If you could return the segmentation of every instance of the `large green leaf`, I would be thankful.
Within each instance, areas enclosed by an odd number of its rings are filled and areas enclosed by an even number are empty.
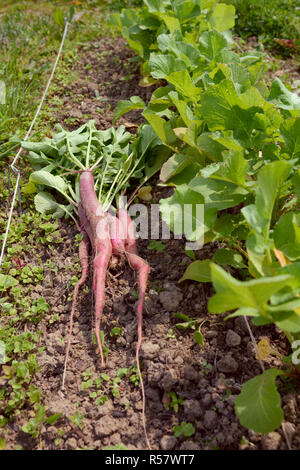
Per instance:
[[[184,281],[185,280],[191,280],[201,282],[211,282],[210,267],[210,260],[203,260],[201,261],[197,260],[190,264],[187,268],[185,272],[179,281],[180,282]]]
[[[199,177],[195,177],[189,184],[190,189],[202,195],[205,205],[205,209],[212,209],[223,210],[237,205],[243,201],[247,196],[248,192],[242,188],[240,188],[234,184],[226,181],[221,181],[215,180],[208,178]]]
[[[181,26],[179,21],[178,18],[175,17],[167,14],[161,13],[160,12],[159,16],[165,23],[170,33],[174,33],[175,31],[179,31],[181,30]]]
[[[289,153],[290,158],[300,158],[300,118],[291,118],[285,120],[280,127],[280,131],[286,143],[286,148],[283,150]]]
[[[181,71],[175,71],[167,76],[166,75],[166,79],[175,86],[176,90],[189,98],[194,99],[201,94],[201,90],[195,86],[185,66]]]
[[[203,116],[206,121],[208,126],[211,131],[220,130],[233,130],[237,135],[241,135],[243,137],[249,137],[251,134],[254,127],[254,115],[261,110],[255,103],[253,106],[245,103],[239,97],[232,81],[228,79],[226,79],[216,85],[211,87],[203,94],[201,99]]]
[[[236,251],[231,249],[225,248],[221,248],[223,249],[218,249],[214,254],[212,258],[212,259],[216,264],[223,265],[228,265],[238,269],[245,268],[247,267],[244,262],[242,255]]]
[[[59,176],[55,176],[48,172],[44,170],[40,170],[33,172],[30,176],[30,181],[31,181],[37,184],[48,186],[52,188],[57,190],[63,194],[67,191],[68,186],[64,179],[63,178]]]
[[[162,33],[164,34],[159,35],[157,39],[159,49],[164,53],[168,53],[172,52],[176,57],[183,60],[188,67],[196,68],[199,67],[199,63],[200,61],[201,55],[198,49],[191,44],[181,41],[176,40],[174,35],[170,34]]]
[[[144,109],[146,105],[145,106],[145,102],[139,97],[137,96],[133,96],[128,100],[120,100],[117,105],[114,112],[113,120],[114,124],[115,124],[118,119],[124,114],[128,112],[133,110]]]
[[[209,19],[211,26],[215,29],[220,32],[233,28],[235,21],[235,7],[232,5],[227,5],[222,3],[218,3],[214,9]]]
[[[169,159],[171,152],[171,150],[167,147],[163,145],[157,145],[154,150],[151,154],[150,158],[147,158],[145,166],[145,176],[147,180],[161,169],[164,163]]]
[[[37,154],[41,154],[41,153],[47,156],[55,159],[59,157],[58,149],[52,145],[46,142],[32,142],[24,141],[20,143],[23,149],[35,152]]]
[[[199,7],[196,3],[197,2],[189,1],[184,1],[182,2],[174,2],[173,8],[174,8],[175,13],[181,24],[182,24],[192,19],[192,18],[199,17],[201,11]]]
[[[256,204],[258,209],[263,215],[265,219],[269,220],[272,214],[273,208],[276,198],[280,193],[281,186],[288,177],[291,171],[292,167],[290,163],[282,161],[278,162],[273,162],[265,166],[259,171],[257,180],[258,184],[258,189],[256,195]]]
[[[35,207],[37,211],[43,214],[52,214],[54,218],[60,218],[67,213],[69,216],[72,211],[72,206],[67,206],[57,203],[54,198],[51,194],[43,191],[41,191],[36,195],[34,199]]]
[[[226,39],[223,34],[216,31],[206,31],[200,36],[199,41],[199,50],[202,56],[209,62],[217,58],[222,51],[228,47],[228,43]]]
[[[176,58],[172,55],[168,54],[157,54],[151,53],[149,58],[148,64],[152,77],[156,79],[160,79],[165,78],[174,72],[183,71],[187,68],[185,62],[180,59]]]
[[[151,13],[155,12],[159,12],[161,13],[165,12],[164,4],[165,3],[159,0],[144,0],[144,2],[148,8]]]
[[[290,260],[296,260],[300,258],[300,213],[291,212],[281,216],[275,228],[274,233],[274,239],[276,248],[283,252]]]
[[[176,107],[182,119],[187,127],[191,126],[194,120],[193,112],[185,100],[179,98],[179,94],[177,92],[173,91],[168,95],[171,100]]]
[[[205,10],[207,9],[208,11],[212,9],[217,2],[219,0],[199,0],[199,5],[200,3],[201,10]]]
[[[213,140],[213,135],[207,132],[203,132],[197,139],[197,145],[200,151],[201,150],[210,160],[215,161],[223,161],[223,157],[222,152],[227,149],[226,148],[225,146],[214,139]]]
[[[251,233],[246,242],[247,251],[249,258],[249,263],[248,265],[250,274],[254,277],[259,277],[265,275],[270,274],[270,266],[272,263],[272,258],[270,255],[271,250],[273,246],[273,241],[257,233]],[[257,218],[252,221],[255,230],[255,222],[258,227],[264,224],[264,222]]]
[[[289,311],[291,312],[280,312],[279,315],[273,314],[273,321],[282,331],[292,333],[299,333],[300,331],[300,316],[297,312],[293,311]],[[298,308],[299,310],[299,305]]]
[[[152,127],[162,142],[167,145],[170,145],[175,143],[177,139],[172,129],[170,122],[165,120],[156,114],[146,109],[142,114]]]
[[[214,223],[216,216],[216,210],[208,210],[203,213],[203,199],[200,194],[191,190],[187,184],[183,184],[177,187],[174,193],[170,198],[162,199],[160,201],[160,213],[161,211],[163,221],[169,226],[175,235],[181,236],[184,234],[187,240],[194,241],[202,240],[204,234]]]
[[[268,237],[268,232],[272,218],[273,208],[276,200],[280,193],[281,186],[290,174],[292,168],[290,163],[283,161],[277,161],[266,165],[259,171],[257,179],[256,199],[255,204],[243,208],[242,212],[247,221],[255,232],[265,237]]]
[[[244,384],[241,394],[235,399],[235,411],[242,425],[247,428],[259,433],[267,433],[279,428],[284,417],[279,394],[276,387],[275,381],[278,375],[282,374],[282,371],[277,369],[268,369],[262,374],[253,378]]]
[[[209,177],[215,179],[226,181],[233,183],[239,186],[244,186],[245,182],[245,179],[248,167],[248,163],[244,158],[242,153],[231,151],[223,153],[224,157],[224,162],[220,163],[213,164],[206,167],[201,171],[201,175],[205,178]]]
[[[270,317],[268,310],[268,302],[271,296],[288,285],[288,281],[293,277],[289,275],[284,275],[269,277],[265,277],[244,282],[242,282],[234,278],[222,268],[212,262],[211,271],[212,280],[216,293],[208,302],[208,308],[211,313],[221,313],[242,307],[249,307],[254,309],[263,316]]]
[[[194,159],[192,156],[190,157],[185,154],[176,154],[178,153],[174,154],[162,165],[160,173],[160,178],[162,182],[166,182],[167,181],[171,178],[178,174],[191,163]]]
[[[273,103],[276,107],[287,110],[300,109],[300,97],[294,93],[290,92],[284,85],[280,80],[280,79],[276,77],[272,84],[269,95],[267,101]]]
[[[224,75],[224,78],[228,78],[232,80],[236,89],[239,94],[244,93],[247,89],[251,87],[251,79],[249,71],[246,67],[239,63],[231,63],[227,64],[223,63],[224,64],[218,64],[219,71],[220,69]]]

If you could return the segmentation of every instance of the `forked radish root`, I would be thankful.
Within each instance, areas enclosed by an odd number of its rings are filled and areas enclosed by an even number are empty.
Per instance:
[[[139,288],[139,299],[137,308],[138,338],[136,352],[137,369],[141,385],[142,397],[142,420],[147,446],[151,448],[146,430],[145,407],[145,395],[143,381],[139,361],[139,356],[142,339],[142,317],[148,277],[150,268],[147,262],[138,256],[133,223],[127,211],[121,208],[116,217],[104,211],[98,199],[94,189],[94,179],[91,171],[82,171],[79,182],[80,201],[78,209],[83,237],[79,250],[79,257],[82,268],[82,275],[75,288],[72,305],[63,379],[63,388],[65,383],[66,370],[70,347],[74,313],[79,288],[85,282],[88,270],[88,238],[93,249],[93,287],[95,298],[95,333],[101,359],[101,367],[105,366],[100,335],[100,324],[105,301],[105,287],[106,275],[112,255],[126,256],[131,267],[137,272]]]

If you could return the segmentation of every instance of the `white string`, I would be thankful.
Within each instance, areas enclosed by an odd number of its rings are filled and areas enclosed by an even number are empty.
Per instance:
[[[244,319],[248,329],[250,337],[256,353],[258,359],[262,370],[263,373],[265,370],[261,357],[259,351],[257,344],[251,329],[247,318],[248,317],[244,316]]]
[[[50,85],[54,76],[55,71],[57,67],[59,59],[60,58],[65,39],[67,35],[70,22],[66,21],[63,36],[61,42],[55,62],[53,66],[52,71],[49,78],[43,94],[36,112],[31,124],[25,137],[23,140],[27,141],[31,133],[40,112],[48,91]],[[20,155],[22,150],[22,146],[21,145],[10,167],[17,177],[15,187],[11,204],[5,233],[0,256],[0,267],[1,267],[3,259],[5,248],[7,243],[8,233],[10,228],[13,211],[17,194],[19,187],[20,173],[18,169],[15,165]]]

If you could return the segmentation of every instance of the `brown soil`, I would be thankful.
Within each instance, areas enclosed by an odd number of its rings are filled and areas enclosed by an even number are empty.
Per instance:
[[[183,241],[172,239],[164,242],[166,248],[160,252],[151,251],[147,248],[149,241],[141,239],[138,243],[140,253],[150,264],[151,272],[144,316],[142,358],[144,380],[147,400],[146,407],[147,428],[152,449],[177,449],[186,450],[209,449],[288,449],[287,440],[281,428],[265,437],[241,426],[234,412],[234,401],[245,381],[261,373],[244,319],[240,318],[223,322],[224,317],[207,314],[206,303],[213,291],[210,285],[193,282],[177,283],[190,261],[185,253]],[[76,232],[70,224],[60,222],[60,232],[65,241],[54,250],[45,252],[44,259],[50,259],[59,269],[58,275],[48,271],[42,284],[35,288],[33,296],[43,295],[52,309],[37,326],[44,333],[40,343],[45,349],[39,358],[41,368],[34,381],[43,392],[48,414],[62,413],[60,420],[53,425],[44,427],[38,439],[33,439],[21,431],[21,426],[29,417],[26,411],[8,427],[6,438],[9,449],[20,443],[25,449],[101,449],[105,446],[123,443],[130,449],[146,449],[142,428],[141,411],[142,406],[140,390],[127,376],[120,381],[119,396],[113,396],[111,389],[104,385],[108,400],[102,405],[95,405],[96,398],[89,392],[98,392],[95,386],[82,391],[83,374],[88,368],[94,380],[103,372],[114,378],[118,369],[132,366],[135,360],[136,336],[135,292],[137,288],[133,271],[125,263],[117,272],[111,269],[107,284],[107,295],[102,324],[108,351],[105,370],[101,370],[99,357],[92,339],[93,315],[91,279],[88,283],[90,293],[80,292],[76,316],[65,391],[61,390],[65,346],[71,302],[68,297],[73,291],[67,286],[72,274],[66,265],[71,266],[78,253],[73,241]],[[99,129],[111,126],[113,110],[118,100],[138,94],[147,100],[153,90],[138,87],[139,75],[131,52],[126,48],[123,40],[104,38],[90,44],[80,51],[78,62],[73,66],[78,72],[78,81],[71,85],[65,97],[64,107],[56,117],[65,126],[64,119],[71,116],[77,121],[68,125],[74,127],[93,116]],[[282,392],[286,422],[290,422],[293,430],[291,444],[293,449],[300,449],[300,394]],[[271,345],[280,355],[266,358],[266,366],[282,367],[280,356],[288,353],[287,344],[282,333],[273,327],[252,328],[257,340],[267,337]],[[204,344],[200,345],[193,340],[194,330],[177,329],[174,313],[182,313],[201,319]],[[194,424],[195,434],[190,437],[174,438],[173,427],[184,421]],[[185,398],[177,413],[170,405],[169,391]],[[199,259],[210,257],[218,248],[218,244],[205,246],[196,254]],[[140,112],[123,117],[120,122],[141,123]],[[83,427],[76,425],[70,419],[77,411],[83,418]],[[167,192],[158,187],[153,190],[156,200],[166,196]],[[111,337],[110,332],[114,325],[122,328],[122,336]],[[56,312],[60,317],[56,323],[50,325],[49,320]],[[106,112],[99,114],[99,108],[106,108]]]

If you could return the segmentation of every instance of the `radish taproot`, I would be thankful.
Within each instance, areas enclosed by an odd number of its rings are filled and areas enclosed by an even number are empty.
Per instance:
[[[111,262],[115,264],[117,259],[127,259],[129,264],[137,274],[139,289],[139,298],[137,308],[137,337],[136,356],[137,368],[141,386],[143,405],[142,409],[143,425],[147,444],[150,449],[145,420],[145,396],[139,358],[142,339],[142,316],[148,277],[150,269],[149,264],[138,255],[133,222],[124,206],[117,211],[112,204],[119,208],[120,198],[124,196],[133,178],[144,183],[153,173],[147,169],[147,175],[143,176],[143,171],[146,166],[146,154],[161,143],[148,125],[142,127],[137,139],[131,144],[132,137],[123,126],[100,131],[96,129],[92,120],[74,131],[68,132],[58,125],[58,133],[51,140],[47,139],[48,147],[27,141],[22,143],[23,148],[30,151],[27,157],[29,161],[40,168],[31,174],[30,179],[40,191],[35,197],[35,204],[38,211],[47,214],[52,213],[56,218],[64,216],[72,218],[83,237],[79,250],[79,255],[82,272],[81,277],[75,286],[71,310],[63,379],[64,387],[71,340],[74,312],[79,289],[86,279],[88,271],[88,255],[89,243],[92,247],[93,271],[93,287],[95,302],[95,333],[101,360],[101,367],[105,366],[100,335],[100,324],[105,301],[106,275]],[[56,191],[67,200],[67,205],[56,201],[52,194],[46,191],[47,186]],[[51,153],[45,153],[49,146]],[[75,217],[79,217],[80,225]]]

